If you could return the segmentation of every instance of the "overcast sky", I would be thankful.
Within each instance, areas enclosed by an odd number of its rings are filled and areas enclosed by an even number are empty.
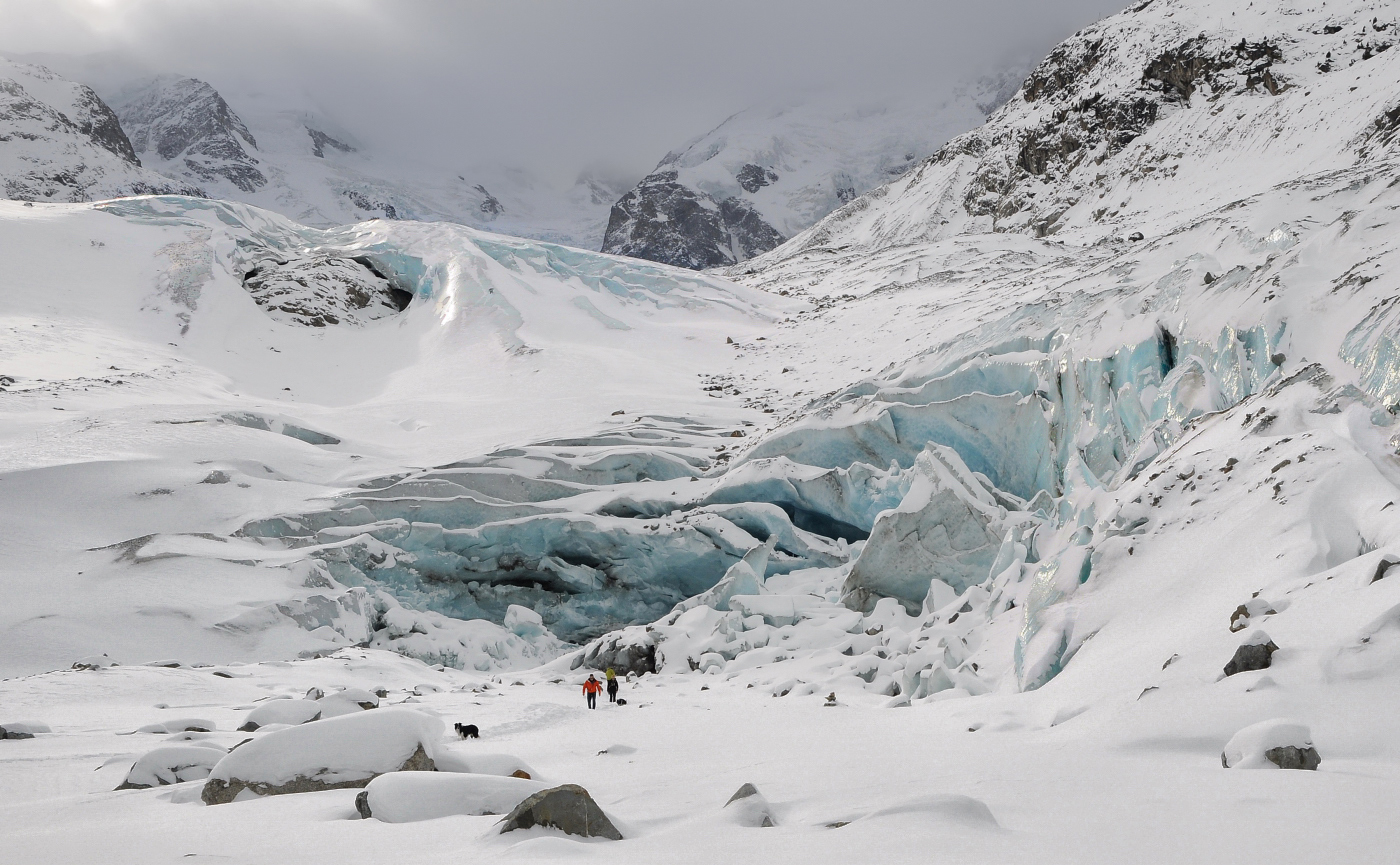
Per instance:
[[[48,64],[107,93],[134,74],[175,72],[208,80],[238,109],[237,97],[273,99],[322,111],[378,151],[434,165],[507,161],[560,177],[594,165],[639,176],[671,149],[753,103],[837,87],[874,100],[937,91],[953,79],[1043,53],[1077,29],[1119,9],[1124,0],[947,0],[832,2],[825,0],[550,0],[73,0],[0,0],[0,55],[43,55]]]

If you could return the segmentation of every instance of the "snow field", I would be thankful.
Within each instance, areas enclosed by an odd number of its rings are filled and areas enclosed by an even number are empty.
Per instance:
[[[609,859],[640,862],[664,855],[682,862],[840,856],[856,859],[876,848],[893,861],[925,861],[931,848],[970,862],[1231,860],[1245,832],[1251,852],[1282,862],[1306,862],[1393,841],[1382,814],[1395,805],[1394,746],[1353,752],[1359,740],[1329,720],[1312,722],[1323,754],[1352,751],[1314,772],[1231,772],[1220,769],[1219,752],[1234,730],[1202,713],[1145,716],[1130,696],[1052,727],[1050,721],[1064,702],[1051,688],[1030,694],[889,710],[870,702],[826,708],[822,696],[776,698],[710,677],[662,674],[623,686],[630,705],[587,711],[573,681],[554,684],[541,673],[493,684],[447,671],[428,674],[452,689],[408,705],[481,726],[483,739],[450,747],[501,749],[521,755],[555,781],[579,782],[615,820],[627,840],[606,844]],[[357,819],[354,790],[291,795],[210,807],[181,793],[192,785],[112,793],[130,761],[92,772],[108,753],[132,745],[107,724],[152,717],[153,694],[172,702],[220,702],[204,710],[229,729],[242,699],[264,690],[335,680],[389,685],[396,701],[425,673],[384,652],[348,652],[345,657],[246,668],[249,679],[226,680],[193,671],[118,667],[110,671],[51,674],[3,682],[5,702],[27,711],[38,701],[47,706],[55,734],[5,745],[29,749],[22,759],[9,750],[3,758],[8,836],[17,856],[44,850],[81,857],[101,836],[118,862],[196,855],[227,855],[237,861],[292,855],[310,862],[369,862],[407,844],[428,861],[464,854],[557,858],[588,857],[593,844],[538,830],[512,837],[491,834],[499,816],[452,816],[404,825]],[[742,783],[753,783],[771,805],[776,827],[767,829],[736,827],[724,804]],[[1386,710],[1373,689],[1338,694],[1328,718]],[[1135,712],[1151,728],[1120,732],[1121,714]],[[596,753],[620,742],[636,749],[630,753]],[[104,693],[100,708],[78,694]],[[96,679],[74,690],[77,675]],[[223,733],[230,745],[248,735]],[[1152,796],[1126,795],[1148,785]]]

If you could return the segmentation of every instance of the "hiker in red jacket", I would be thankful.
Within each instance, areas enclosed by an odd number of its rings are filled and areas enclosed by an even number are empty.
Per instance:
[[[602,688],[601,684],[594,675],[590,675],[583,685],[583,692],[586,696],[589,709],[596,708],[597,695],[601,692]]]

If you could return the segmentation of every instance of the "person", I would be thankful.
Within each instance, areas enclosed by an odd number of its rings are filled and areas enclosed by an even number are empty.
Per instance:
[[[590,675],[583,685],[583,692],[586,696],[588,708],[592,709],[596,708],[596,703],[597,695],[602,689],[602,685],[598,681],[594,675]]]
[[[607,692],[609,696],[609,702],[616,703],[619,684],[614,669],[610,667],[605,672]]]

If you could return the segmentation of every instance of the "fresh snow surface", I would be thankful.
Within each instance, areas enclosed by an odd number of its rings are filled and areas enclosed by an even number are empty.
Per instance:
[[[388,823],[408,823],[460,815],[465,816],[506,815],[524,799],[547,786],[538,781],[492,775],[437,772],[393,772],[376,778],[367,786],[368,804],[373,818]]]
[[[1381,859],[1399,843],[1400,761],[1392,719],[1400,712],[1400,355],[1396,81],[1394,12],[1356,0],[1316,7],[1155,0],[1074,36],[976,136],[726,279],[444,225],[375,222],[318,231],[246,205],[170,197],[87,204],[0,204],[6,270],[0,278],[0,564],[0,703],[11,718],[42,718],[54,732],[0,743],[5,852],[23,861],[170,861],[190,856],[337,862],[484,857],[634,861],[1287,862]],[[353,789],[203,807],[197,783],[115,792],[134,762],[153,747],[210,740],[241,760],[335,770],[340,758],[313,753],[346,729],[398,713],[423,718],[416,742],[470,775],[475,750],[525,760],[549,783],[585,786],[628,840],[579,842],[543,829],[493,836],[494,816],[453,816],[402,825],[356,820]],[[411,295],[401,312],[319,326],[274,318],[241,281],[260,261],[346,260]],[[1304,726],[1323,761],[1315,772],[1232,772],[1219,765],[1232,737],[1277,719]],[[240,734],[250,711],[317,693],[349,714]],[[760,791],[773,827],[738,826],[723,804],[746,782]],[[584,708],[581,681],[613,665],[627,704]],[[1267,669],[1222,675],[1237,649],[1262,633],[1276,646]],[[214,723],[214,733],[132,733],[192,717]],[[481,740],[452,740],[448,723],[476,724]]]

